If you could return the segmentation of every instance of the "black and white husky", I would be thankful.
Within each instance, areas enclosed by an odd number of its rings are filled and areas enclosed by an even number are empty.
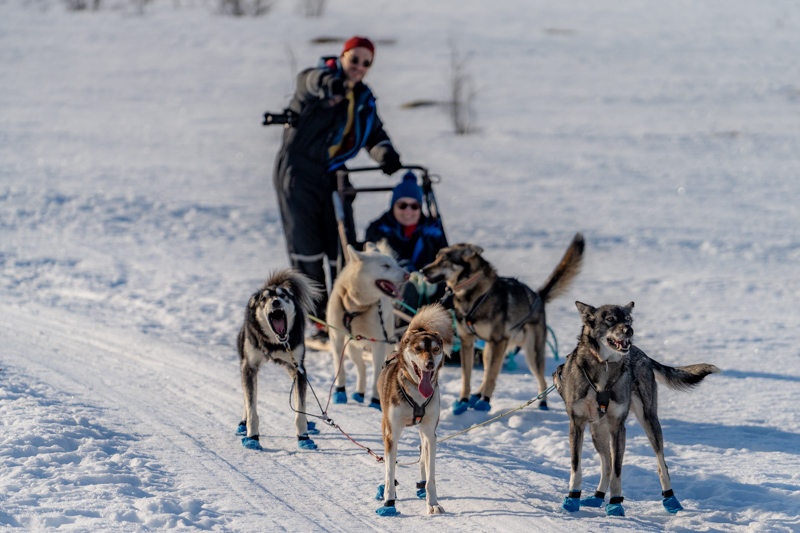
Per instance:
[[[237,343],[244,397],[244,412],[236,434],[244,436],[242,443],[246,448],[262,450],[259,440],[259,418],[257,412],[257,375],[262,364],[269,361],[283,367],[295,382],[293,403],[297,411],[295,421],[299,448],[316,450],[316,446],[308,436],[308,432],[314,432],[313,423],[307,423],[305,413],[305,399],[308,382],[304,366],[305,349],[304,340],[305,317],[313,308],[314,302],[321,297],[322,291],[307,277],[294,270],[287,269],[273,273],[260,290],[252,295],[247,305],[243,325],[239,333]]]
[[[657,411],[657,380],[676,390],[690,389],[710,374],[721,372],[715,365],[697,364],[676,368],[663,365],[650,358],[633,344],[632,316],[633,302],[625,306],[606,305],[596,308],[576,301],[583,325],[577,347],[557,369],[553,377],[557,390],[564,400],[570,420],[569,436],[571,455],[571,472],[569,490],[562,507],[569,512],[577,511],[581,507],[601,507],[604,503],[605,492],[610,486],[611,496],[605,512],[609,515],[624,516],[622,505],[621,476],[626,435],[625,422],[631,408],[645,432],[656,455],[664,508],[672,514],[683,509],[672,490],[667,466],[664,459],[663,438]],[[581,500],[581,457],[584,429],[588,422],[593,442],[601,460],[601,478],[595,495]]]

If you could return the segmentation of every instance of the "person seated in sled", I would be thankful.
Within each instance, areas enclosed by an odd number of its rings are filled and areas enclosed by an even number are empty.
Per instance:
[[[448,246],[440,219],[425,216],[422,211],[423,192],[414,173],[409,171],[404,176],[402,181],[393,188],[390,209],[368,225],[366,232],[366,241],[375,242],[385,239],[398,256],[399,264],[411,273],[410,279],[403,289],[403,299],[406,304],[414,308],[437,301],[444,293],[444,283],[430,285],[425,281],[419,270],[424,266],[432,262],[440,249]]]

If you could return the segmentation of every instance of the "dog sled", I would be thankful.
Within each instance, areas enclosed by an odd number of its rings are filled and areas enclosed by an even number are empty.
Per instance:
[[[354,186],[351,177],[381,172],[381,167],[371,166],[340,170],[336,171],[337,189],[332,195],[332,199],[338,228],[340,245],[337,261],[337,272],[345,266],[346,258],[344,251],[349,243],[358,249],[363,248],[365,242],[352,242],[352,235],[349,240],[346,229],[346,216],[350,215],[355,219],[355,211],[352,206],[357,194],[380,192],[391,192],[395,184],[390,184],[377,186],[365,185]],[[420,165],[404,165],[401,170],[406,172],[411,171],[416,176],[418,184],[423,192],[422,205],[422,213],[428,220],[438,223],[444,234],[444,225],[433,188],[433,184],[441,182],[441,175],[430,173],[428,168]],[[399,301],[394,310],[396,316],[406,324],[410,321],[413,314],[422,302],[407,302]],[[385,183],[387,178],[381,175],[379,178]],[[348,204],[351,208],[349,214],[345,208]]]

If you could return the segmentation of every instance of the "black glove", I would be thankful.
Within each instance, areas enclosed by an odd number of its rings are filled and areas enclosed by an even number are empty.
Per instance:
[[[402,168],[402,164],[400,160],[399,156],[395,151],[391,150],[386,153],[384,157],[383,163],[381,165],[381,169],[384,174],[390,175],[396,172]]]
[[[343,80],[339,78],[335,77],[330,77],[326,82],[326,88],[327,94],[329,99],[333,99],[337,96],[340,96],[344,97],[345,93],[345,89]]]

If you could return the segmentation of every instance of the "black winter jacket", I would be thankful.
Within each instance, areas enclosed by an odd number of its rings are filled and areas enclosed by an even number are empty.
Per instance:
[[[400,265],[410,271],[417,271],[433,261],[438,251],[448,245],[440,220],[427,218],[422,214],[418,224],[410,238],[406,238],[403,233],[403,228],[390,211],[388,211],[371,223],[366,230],[366,240],[370,242],[377,242],[381,239],[386,239],[391,248],[398,254]]]
[[[367,85],[359,82],[354,88],[356,101],[354,130],[355,134],[355,145],[348,152],[329,159],[328,148],[336,143],[341,136],[347,120],[347,99],[331,107],[326,89],[330,77],[343,77],[340,63],[337,58],[321,58],[318,68],[307,69],[298,75],[295,93],[289,107],[298,117],[295,123],[285,129],[282,147],[276,159],[275,180],[283,183],[283,188],[288,187],[290,174],[300,175],[305,179],[322,180],[325,175],[343,166],[345,161],[355,156],[362,147],[367,149],[374,160],[382,165],[388,157],[398,158],[376,110],[375,98]]]

